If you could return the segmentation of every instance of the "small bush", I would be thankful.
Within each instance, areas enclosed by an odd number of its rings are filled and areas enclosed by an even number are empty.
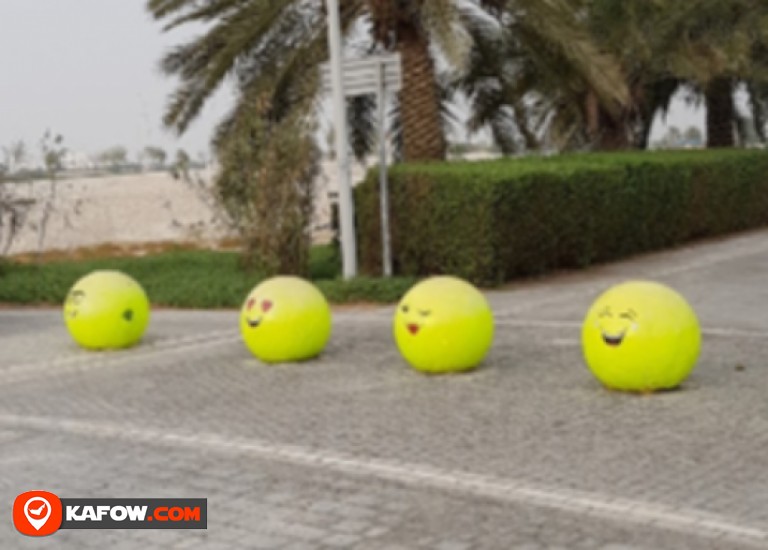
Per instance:
[[[312,247],[310,251],[309,262],[310,278],[315,279],[333,279],[338,278],[341,274],[341,259],[338,247],[330,245]]]
[[[383,278],[372,278],[360,277],[355,279],[345,280],[325,280],[317,281],[317,285],[331,303],[354,303],[358,302],[389,303],[397,302],[415,283],[417,279],[405,277]]]

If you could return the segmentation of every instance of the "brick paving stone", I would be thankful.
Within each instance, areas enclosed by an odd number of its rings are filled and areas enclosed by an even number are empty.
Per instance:
[[[487,293],[497,318],[496,342],[483,368],[461,377],[425,377],[406,367],[391,340],[391,308],[335,312],[334,337],[322,358],[304,365],[264,367],[243,348],[231,312],[158,311],[143,346],[115,353],[95,354],[76,349],[63,329],[59,310],[0,310],[0,491],[6,503],[22,491],[43,487],[65,497],[208,497],[209,527],[205,533],[161,531],[62,531],[44,540],[28,540],[0,521],[0,549],[109,549],[281,547],[326,549],[345,542],[365,550],[468,547],[474,550],[520,548],[587,550],[727,550],[768,546],[758,535],[720,538],[689,523],[676,529],[648,520],[656,506],[710,518],[753,533],[768,530],[768,479],[764,474],[768,442],[767,369],[762,366],[768,350],[767,230],[519,285],[509,290]],[[701,360],[681,391],[640,397],[603,391],[584,367],[577,339],[583,313],[600,291],[625,278],[652,278],[672,285],[690,300],[706,329]],[[541,490],[556,506],[521,490],[520,486]],[[635,503],[631,509],[603,510],[626,500]],[[579,495],[598,500],[591,512]]]

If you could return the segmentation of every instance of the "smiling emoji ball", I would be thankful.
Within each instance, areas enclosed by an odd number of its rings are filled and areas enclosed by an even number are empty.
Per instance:
[[[701,331],[695,312],[682,296],[668,287],[658,283],[645,281],[630,281],[610,288],[593,303],[587,314],[582,327],[582,344],[585,360],[592,373],[607,387],[618,390],[648,392],[677,387],[686,379],[694,367],[700,351]]]
[[[63,311],[65,324],[72,338],[82,347],[94,350],[118,349],[132,346],[140,341],[149,322],[150,314],[150,305],[146,294],[142,288],[134,279],[118,271],[99,270],[93,272],[77,281],[70,290],[65,301]]]
[[[424,280],[413,287],[402,299],[398,305],[394,318],[394,335],[398,348],[405,359],[416,370],[429,373],[440,373],[459,372],[475,368],[482,362],[492,344],[494,327],[493,315],[486,299],[474,286],[456,277],[441,276]]]
[[[280,276],[266,280],[253,289],[246,299],[242,307],[240,317],[240,327],[243,340],[247,347],[257,358],[267,363],[293,362],[310,359],[320,354],[328,342],[331,332],[331,315],[330,308],[323,294],[312,284],[298,277]]]

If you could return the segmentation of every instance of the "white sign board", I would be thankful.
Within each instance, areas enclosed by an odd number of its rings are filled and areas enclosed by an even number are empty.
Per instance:
[[[387,91],[399,91],[402,87],[402,75],[400,53],[394,53],[361,58],[345,59],[342,65],[342,74],[345,95],[349,97],[378,93],[382,84]],[[321,66],[321,73],[323,92],[331,92],[331,81],[329,64],[324,62]]]
[[[380,161],[380,193],[383,269],[385,276],[392,275],[392,260],[389,225],[389,207],[387,171],[385,96],[387,92],[399,92],[402,87],[401,57],[398,53],[343,60],[341,61],[341,76],[345,98],[376,93],[378,105]],[[326,63],[321,66],[322,88],[327,93],[333,91],[330,65]]]

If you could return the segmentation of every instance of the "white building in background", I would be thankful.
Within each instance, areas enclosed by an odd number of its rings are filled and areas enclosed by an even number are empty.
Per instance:
[[[63,156],[62,161],[62,166],[64,170],[87,170],[95,168],[96,164],[88,153],[67,150]]]

